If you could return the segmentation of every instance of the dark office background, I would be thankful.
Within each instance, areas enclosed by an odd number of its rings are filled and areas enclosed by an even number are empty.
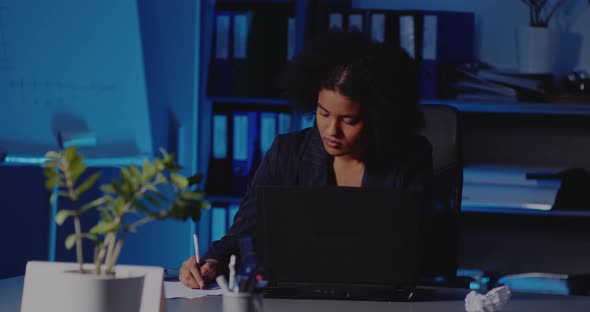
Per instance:
[[[203,71],[210,55],[212,31],[210,27],[212,0],[184,0],[109,0],[93,3],[83,3],[73,0],[42,1],[38,0],[0,0],[0,155],[10,156],[0,166],[0,186],[1,204],[0,235],[3,248],[0,272],[0,278],[23,274],[26,260],[73,260],[73,253],[62,248],[67,229],[57,229],[51,219],[52,210],[38,164],[39,158],[48,148],[58,148],[57,133],[63,130],[93,130],[107,160],[96,166],[106,168],[120,165],[121,159],[141,155],[153,155],[161,146],[176,153],[187,174],[205,170],[208,159],[203,158],[201,137],[210,135],[201,123],[203,111],[200,106],[206,99],[205,89],[207,75]],[[463,214],[459,266],[508,273],[527,271],[587,273],[590,260],[590,218],[583,214],[566,216],[493,214],[474,211]],[[560,107],[552,106],[553,113],[524,112],[531,118],[516,119],[502,112],[507,106],[492,106],[484,112],[466,112],[466,163],[495,162],[511,165],[571,166],[590,168],[590,133],[587,112],[575,117],[560,113]],[[415,1],[360,0],[347,2],[350,7],[359,9],[432,10],[471,12],[475,14],[475,54],[479,60],[504,68],[516,68],[514,29],[528,22],[528,9],[518,0],[429,0]],[[128,239],[119,263],[125,263],[177,267],[192,253],[191,238],[195,224],[167,221],[146,225]],[[582,6],[586,1],[571,1],[555,16],[554,25],[564,32],[559,48],[555,72],[558,79],[574,69],[590,69],[590,10]],[[210,230],[209,239],[219,237],[231,218],[212,212],[195,227]],[[108,169],[105,179],[115,174],[113,169]]]

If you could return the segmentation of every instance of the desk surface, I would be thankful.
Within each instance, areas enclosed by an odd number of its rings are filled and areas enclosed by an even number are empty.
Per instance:
[[[451,300],[441,298],[440,300],[421,302],[383,302],[319,300],[264,299],[264,311],[279,311],[283,312],[300,311],[313,312],[317,311],[326,312],[336,311],[340,312],[357,311],[393,311],[424,312],[428,311],[447,312],[465,311],[464,301],[455,299]],[[530,294],[515,294],[502,312],[520,312],[533,311],[537,312],[566,311],[590,311],[590,297]],[[222,311],[221,296],[210,296],[191,300],[183,299],[167,300],[167,307],[169,312],[200,311]],[[0,311],[6,312],[19,311],[23,281],[23,277],[8,278],[0,281]],[[467,292],[464,290],[457,290],[455,294]]]

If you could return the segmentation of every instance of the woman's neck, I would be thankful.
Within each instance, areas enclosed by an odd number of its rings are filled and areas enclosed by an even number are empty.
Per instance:
[[[334,157],[333,163],[334,167],[343,168],[352,168],[360,166],[364,166],[364,161],[361,157],[350,155],[345,155],[341,156],[338,156]]]
[[[339,157],[334,157],[333,166],[334,173],[337,186],[361,187],[365,169],[365,163],[361,159],[353,157],[337,156]]]

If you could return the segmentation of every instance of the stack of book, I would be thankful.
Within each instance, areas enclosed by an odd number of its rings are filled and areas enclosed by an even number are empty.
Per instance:
[[[511,70],[502,70],[483,63],[469,63],[457,68],[459,78],[448,86],[456,91],[456,97],[461,100],[507,102],[515,102],[519,101],[526,102],[543,102],[548,100],[548,92],[552,90],[553,75],[537,74],[526,74]]]

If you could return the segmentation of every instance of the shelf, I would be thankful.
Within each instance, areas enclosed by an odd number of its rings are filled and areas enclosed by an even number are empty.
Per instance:
[[[590,217],[590,211],[556,210],[547,210],[529,209],[517,208],[495,207],[480,205],[475,205],[471,206],[463,205],[461,209],[462,213],[498,214],[511,215],[524,215],[545,216],[568,217]],[[211,202],[229,204],[239,204],[242,198],[243,197],[223,196],[209,196],[205,198]]]
[[[242,198],[243,197],[226,196],[206,196],[206,198],[204,198],[210,202],[214,203],[233,204],[238,204],[241,202]]]
[[[590,217],[590,211],[557,210],[541,210],[533,209],[511,208],[502,208],[487,206],[469,206],[463,205],[461,209],[461,213],[471,213],[492,214],[515,215],[529,215],[538,216],[561,217]]]
[[[507,102],[502,103],[488,102],[465,101],[457,100],[429,100],[423,99],[419,101],[422,104],[447,105],[455,107],[462,112],[473,113],[493,113],[504,114],[508,113],[513,114],[530,114],[553,115],[569,115],[590,116],[590,103],[586,104],[568,103],[525,103],[515,102],[511,103]]]
[[[139,156],[115,157],[87,157],[82,161],[89,167],[116,167],[136,165],[140,167],[145,159],[152,159],[154,156],[145,156],[137,155]],[[42,156],[28,155],[15,155],[9,154],[0,162],[0,166],[22,166],[41,165],[48,159]]]
[[[248,3],[252,3],[255,4],[259,3],[266,4],[290,4],[294,2],[294,0],[248,0],[247,4]],[[225,4],[243,4],[245,0],[216,0],[216,3]]]
[[[276,98],[261,98],[239,97],[225,97],[215,96],[213,97],[206,97],[209,101],[221,103],[238,104],[253,104],[270,105],[287,106],[289,105],[288,100],[284,99]]]

